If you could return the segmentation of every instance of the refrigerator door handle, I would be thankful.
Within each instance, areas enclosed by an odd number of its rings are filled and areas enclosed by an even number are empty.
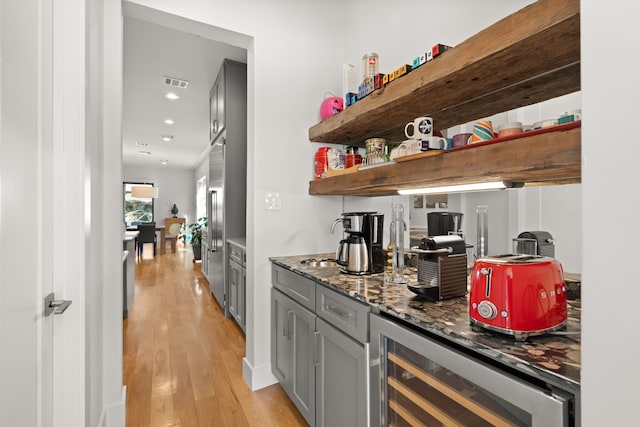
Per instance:
[[[218,199],[216,190],[211,190],[211,196],[212,210],[211,208],[213,219],[212,240],[212,244],[210,250],[211,253],[217,252],[218,244],[218,236],[217,238],[218,231],[217,229],[218,225],[218,221],[217,217],[218,211]]]

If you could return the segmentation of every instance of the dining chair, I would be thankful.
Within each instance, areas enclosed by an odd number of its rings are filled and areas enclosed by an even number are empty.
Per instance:
[[[161,245],[165,245],[167,241],[171,243],[171,249],[172,253],[176,253],[176,245],[177,241],[180,236],[180,232],[182,227],[185,223],[185,218],[165,218],[165,242],[161,242]],[[164,250],[166,248],[161,248]]]
[[[180,234],[180,231],[185,222],[185,218],[165,218],[165,229],[166,235],[172,235],[176,236]]]
[[[138,242],[138,257],[141,257],[143,249],[145,243],[153,243],[153,251],[154,257],[157,252],[157,248],[156,225],[154,221],[149,223],[143,223],[138,225],[138,230],[139,232],[137,240]]]

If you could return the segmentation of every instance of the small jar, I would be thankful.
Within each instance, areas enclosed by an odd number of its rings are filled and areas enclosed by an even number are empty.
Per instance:
[[[365,140],[366,152],[366,153],[379,152],[384,152],[384,149],[386,140],[383,138],[370,138]]]
[[[328,147],[321,147],[316,151],[314,161],[315,162],[314,167],[315,177],[314,175],[315,180],[319,180],[325,177],[326,172],[328,168],[328,162],[327,153],[330,148]]]
[[[346,148],[345,163],[345,168],[349,168],[362,163],[362,156],[358,153],[359,148],[356,146],[350,146]]]
[[[379,55],[376,53],[368,53],[363,56],[363,79],[372,78],[379,73]]]
[[[327,161],[329,170],[339,170],[344,169],[345,165],[345,154],[340,150],[334,148],[330,148],[327,152]]]

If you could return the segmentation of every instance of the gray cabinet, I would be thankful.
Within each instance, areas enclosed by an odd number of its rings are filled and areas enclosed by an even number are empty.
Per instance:
[[[228,301],[228,307],[229,313],[243,330],[246,331],[246,320],[245,316],[246,306],[246,276],[245,253],[245,248],[231,240],[227,240],[228,267],[227,273],[228,281],[228,290],[229,294]]]
[[[284,389],[310,426],[314,426],[316,413],[315,404],[314,334],[316,317],[314,313],[308,310],[276,289],[272,289],[272,347],[271,351],[272,371]]]
[[[219,71],[216,81],[210,91],[210,141],[215,140],[225,128],[225,95],[226,97],[225,88],[225,75],[226,67],[223,65]]]
[[[350,336],[361,343],[365,343],[369,341],[369,316],[370,308],[369,306],[342,295],[323,286],[318,286],[316,292],[316,306],[315,310],[318,315],[344,333]]]
[[[289,317],[290,307],[294,302],[286,297],[280,292],[272,288],[271,301],[271,364],[272,372],[286,392],[291,374],[291,350],[289,326],[290,322]]]
[[[369,418],[369,395],[368,366],[369,359],[368,330],[368,319],[369,307],[286,269],[273,264],[272,271],[272,351],[271,355],[272,371],[311,426],[367,426]]]
[[[363,344],[356,341],[321,319],[316,319],[316,426],[328,427],[333,426],[367,426],[369,415],[368,382],[367,378],[368,344]]]
[[[279,266],[273,265],[272,268],[272,282],[273,286],[313,312],[315,309],[316,283],[312,281]]]

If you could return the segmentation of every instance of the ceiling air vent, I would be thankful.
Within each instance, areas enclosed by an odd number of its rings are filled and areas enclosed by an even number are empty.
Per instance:
[[[167,86],[180,88],[185,89],[188,87],[189,83],[188,81],[166,76],[164,78],[164,82]]]

